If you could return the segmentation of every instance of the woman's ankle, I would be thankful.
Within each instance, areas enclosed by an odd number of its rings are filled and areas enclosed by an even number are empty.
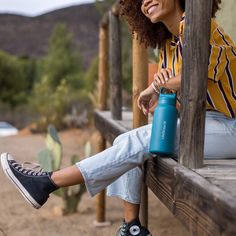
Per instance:
[[[139,212],[140,206],[139,204],[135,204],[125,201],[124,202],[124,219],[126,223],[128,223],[138,219],[139,217]]]

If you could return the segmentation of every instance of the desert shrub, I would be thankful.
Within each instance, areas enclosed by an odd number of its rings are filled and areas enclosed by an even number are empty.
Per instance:
[[[58,24],[53,31],[52,35],[50,38],[48,55],[42,60],[41,71],[41,76],[47,76],[50,82],[50,87],[57,87],[61,82],[61,80],[67,80],[68,84],[72,84],[70,86],[79,88],[83,86],[83,72],[81,64],[82,64],[82,60],[80,56],[78,48],[73,44],[72,37],[71,33],[68,30],[65,24]]]
[[[0,51],[0,100],[5,103],[9,104],[12,107],[14,107],[21,103],[25,102],[27,99],[26,92],[28,85],[28,83],[25,76],[23,67],[20,61],[17,57],[11,56],[6,53]]]
[[[32,98],[31,105],[39,115],[39,119],[36,123],[36,129],[39,131],[45,131],[49,123],[54,124],[60,130],[63,126],[62,119],[66,112],[67,107],[69,103],[69,87],[66,81],[62,80],[59,85],[55,89],[55,90],[51,88],[49,79],[45,75],[41,81],[35,84]]]
[[[86,90],[86,91],[91,92],[95,90],[96,89],[96,85],[98,80],[98,56],[95,56],[91,62],[91,63],[89,67],[84,76],[84,86]]]

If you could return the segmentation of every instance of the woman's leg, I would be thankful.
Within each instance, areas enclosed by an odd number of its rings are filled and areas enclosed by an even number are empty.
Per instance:
[[[5,173],[9,177],[19,190],[30,203],[37,208],[41,207],[46,201],[50,193],[59,187],[72,185],[84,182],[90,195],[93,196],[102,190],[126,172],[142,164],[145,158],[143,154],[148,151],[150,132],[150,126],[146,126],[135,130],[133,130],[122,136],[122,141],[103,151],[91,157],[76,163],[76,165],[52,173],[48,172],[36,172],[30,169],[25,169],[22,165],[18,163],[7,153],[1,154],[1,163]]]
[[[108,195],[113,195],[118,196],[124,200],[124,218],[127,223],[139,217],[139,209],[141,186],[143,174],[140,165],[127,172],[115,181],[115,183],[110,185],[108,189]],[[79,169],[75,166],[71,166],[61,170],[54,172],[51,177],[54,182],[57,186],[62,187],[83,183],[84,181],[83,177]],[[125,133],[121,135],[116,138],[113,144],[113,150],[117,146],[123,146],[127,141],[125,140],[133,139],[133,134],[134,132],[136,137],[137,133],[139,137],[142,137],[142,132],[147,132],[151,126],[145,126],[134,131]],[[115,160],[109,157],[107,154],[103,156],[108,160]],[[92,161],[89,158],[88,161],[93,164],[98,162]],[[101,157],[101,162],[104,162]],[[83,164],[81,161],[79,165]],[[124,158],[128,159],[128,156]]]
[[[127,201],[123,201],[124,217],[125,222],[130,222],[139,218],[139,216],[140,204],[134,204]]]
[[[130,170],[140,166],[144,161],[147,157],[142,154],[148,152],[151,129],[151,125],[147,125],[134,130],[128,132],[119,136],[114,142],[113,146],[89,158],[85,159],[81,161],[76,164],[82,175],[89,194],[93,196],[98,193],[116,180]],[[133,185],[137,185],[135,180]],[[140,172],[141,176],[142,174],[141,170]]]
[[[74,185],[84,183],[84,181],[83,177],[81,173],[76,166],[71,166],[66,168],[65,168],[58,171],[53,172],[51,176],[51,178],[55,184],[59,187],[65,187]]]

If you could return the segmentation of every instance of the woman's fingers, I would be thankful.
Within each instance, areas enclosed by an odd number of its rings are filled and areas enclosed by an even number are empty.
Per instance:
[[[154,80],[153,83],[155,87],[155,88],[160,89],[161,85],[161,84],[158,80]]]
[[[142,111],[145,115],[147,111],[147,103],[144,99],[142,95],[140,95],[137,100],[137,104],[139,109],[142,110]]]
[[[144,114],[145,115],[147,115],[149,111],[149,101],[141,100],[139,104],[140,104],[140,108]]]
[[[145,116],[146,113],[146,109],[144,105],[142,105],[142,111]]]
[[[167,69],[168,75],[169,73],[169,78],[173,77],[172,70],[171,69]]]
[[[162,69],[160,72],[155,74],[154,77],[154,85],[157,87],[159,87],[165,84],[172,76],[172,71],[169,69]]]
[[[139,96],[137,100],[137,104],[139,109],[141,110],[142,109],[141,104],[141,96]]]
[[[165,83],[172,77],[172,73],[170,69],[165,69],[167,70],[162,70],[161,72],[164,78],[165,82]]]
[[[158,74],[155,74],[154,77],[153,83],[156,88],[157,88],[161,87],[161,83],[162,84]]]
[[[156,75],[156,79],[159,84],[165,84],[165,78],[163,73],[157,73]]]

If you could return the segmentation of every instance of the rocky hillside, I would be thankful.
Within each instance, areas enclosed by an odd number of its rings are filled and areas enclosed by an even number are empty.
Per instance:
[[[74,37],[74,41],[79,47],[86,68],[89,64],[91,59],[97,54],[98,42],[98,25],[100,16],[96,9],[94,4],[85,4],[83,5],[79,5],[58,10],[42,15],[35,17],[30,17],[8,14],[0,14],[0,49],[15,55],[27,55],[36,58],[40,57],[46,54],[48,49],[48,41],[54,27],[57,23],[65,23]]]

